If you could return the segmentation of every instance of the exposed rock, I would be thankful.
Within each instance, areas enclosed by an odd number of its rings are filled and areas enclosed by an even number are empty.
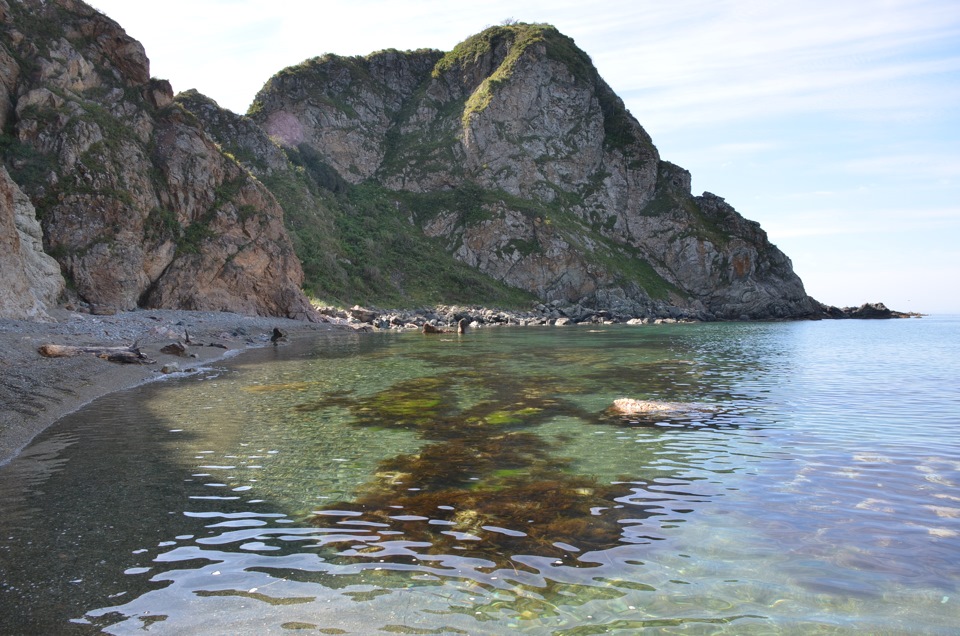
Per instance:
[[[222,146],[228,149],[260,178],[288,169],[290,165],[289,159],[281,147],[274,141],[252,120],[222,108],[213,100],[194,89],[176,94],[175,101],[198,118],[205,130]]]
[[[310,294],[347,303],[387,300],[392,306],[487,301],[495,293],[513,306],[539,298],[535,312],[466,312],[456,316],[338,312],[329,319],[364,328],[422,328],[424,324],[456,325],[602,323],[654,318],[679,320],[883,317],[883,311],[825,308],[808,297],[788,258],[769,242],[765,232],[715,194],[691,195],[689,172],[662,160],[651,139],[573,41],[548,25],[514,24],[490,28],[449,51],[383,51],[363,58],[326,55],[283,70],[266,83],[246,117],[231,113],[193,89],[175,96],[169,82],[151,77],[144,48],[117,24],[79,0],[0,0],[0,122],[6,134],[0,206],[17,210],[14,232],[6,209],[0,210],[0,300],[9,315],[41,317],[69,279],[70,301],[95,313],[161,307],[320,319],[300,289],[307,277]]]
[[[897,318],[918,317],[922,314],[893,311],[888,308],[882,303],[866,303],[858,307],[847,307],[840,309],[833,307],[827,308],[825,312],[830,317],[862,319],[884,319]]]
[[[658,401],[642,400],[630,398],[615,399],[612,408],[614,411],[622,414],[648,414],[652,413],[657,414],[667,413],[686,412],[692,408],[691,404]]]
[[[372,323],[378,318],[378,313],[374,311],[357,306],[354,306],[346,312],[352,318],[363,323]]]
[[[0,318],[35,319],[48,319],[47,308],[56,302],[65,285],[58,264],[42,250],[42,229],[36,218],[34,208],[20,189],[10,178],[5,168],[0,165]]]
[[[531,292],[544,301],[558,300],[626,317],[694,315],[703,318],[792,318],[815,315],[820,308],[806,294],[787,257],[768,241],[766,234],[716,195],[691,196],[688,172],[661,160],[653,142],[573,41],[546,25],[516,24],[491,28],[463,42],[447,55],[432,51],[377,53],[365,58],[327,55],[281,71],[263,87],[249,115],[287,148],[310,151],[348,183],[377,184],[395,193],[395,206],[428,235],[443,241],[454,258],[508,284]]]
[[[634,398],[621,398],[615,400],[609,410],[610,414],[629,417],[634,424],[647,423],[656,423],[661,420],[666,419],[674,420],[679,419],[697,419],[710,416],[717,410],[715,405],[699,403],[688,403],[633,399]]]
[[[175,342],[167,345],[161,348],[160,352],[165,354],[178,356],[181,357],[187,357],[188,353],[184,344],[179,342]]]
[[[309,146],[284,149],[250,118],[238,115],[220,107],[215,101],[193,89],[176,95],[176,103],[186,109],[199,120],[206,132],[214,138],[224,151],[228,152],[270,189],[283,209],[286,226],[302,230],[290,233],[294,248],[301,262],[307,281],[312,281],[311,292],[318,295],[338,295],[339,289],[352,289],[350,278],[343,266],[343,245],[334,220],[336,215],[323,195],[342,191],[347,185],[334,170],[317,161]],[[315,284],[320,280],[327,282],[322,287]]]
[[[89,312],[91,315],[102,316],[106,316],[115,315],[117,312],[116,308],[108,305],[96,304],[91,304],[90,307]]]
[[[442,54],[435,51],[408,53],[388,51],[365,58],[346,58],[330,55],[305,61],[295,69],[283,71],[270,79],[251,110],[251,114],[267,133],[288,147],[296,148],[304,144],[320,152],[320,156],[344,179],[352,183],[358,183],[372,176],[379,169],[387,151],[384,139],[393,128],[393,118],[429,73]]]
[[[55,255],[80,299],[94,306],[128,310],[139,306],[232,311],[247,314],[310,318],[315,315],[300,289],[303,274],[283,224],[282,211],[268,190],[215,145],[190,114],[174,103],[170,83],[150,78],[148,60],[141,46],[112,21],[79,0],[25,0],[0,7],[7,20],[0,26],[7,49],[0,51],[0,109],[12,123],[13,139],[5,158],[11,175],[41,212],[46,252]]]

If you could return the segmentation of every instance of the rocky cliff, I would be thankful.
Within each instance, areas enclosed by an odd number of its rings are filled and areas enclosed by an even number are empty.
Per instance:
[[[0,305],[3,317],[9,318],[42,320],[48,318],[46,308],[56,302],[64,287],[64,281],[57,263],[43,251],[41,227],[36,217],[34,208],[26,196],[9,176],[5,168],[0,167]]]
[[[689,173],[661,159],[655,145],[574,42],[548,25],[515,24],[490,28],[450,51],[384,51],[365,57],[323,56],[283,70],[265,84],[246,117],[231,113],[194,90],[174,97],[168,82],[151,78],[146,53],[121,27],[79,0],[0,0],[0,152],[7,172],[0,175],[0,224],[5,258],[0,282],[6,298],[24,299],[17,308],[4,299],[3,315],[41,315],[66,280],[66,294],[99,308],[169,307],[302,317],[314,315],[302,291],[337,302],[408,306],[431,303],[528,304],[533,300],[580,305],[621,317],[788,318],[819,313],[785,255],[769,242],[763,230],[714,194],[691,195]]]
[[[574,42],[548,25],[516,24],[491,28],[461,43],[452,51],[379,52],[363,58],[327,55],[284,70],[268,81],[248,113],[272,138],[291,150],[311,152],[346,183],[380,187],[395,209],[422,232],[441,241],[455,258],[507,284],[529,291],[544,301],[563,300],[637,316],[675,312],[712,317],[796,317],[815,314],[818,305],[807,296],[787,257],[770,243],[758,225],[743,218],[721,198],[708,193],[693,197],[687,171],[661,160],[654,143]]]
[[[231,311],[252,314],[306,317],[314,314],[300,289],[302,271],[284,227],[282,211],[272,194],[206,135],[195,118],[174,102],[169,82],[151,79],[145,51],[119,25],[78,0],[0,0],[0,115],[3,161],[11,177],[36,208],[43,232],[43,250],[57,260],[75,296],[95,307],[123,310],[139,306]]]

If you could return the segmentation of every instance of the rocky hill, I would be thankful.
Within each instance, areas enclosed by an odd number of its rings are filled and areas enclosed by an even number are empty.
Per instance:
[[[0,221],[32,203],[43,230],[43,251],[20,230],[21,243],[57,259],[69,293],[90,304],[125,309],[137,306],[208,309],[291,316],[311,314],[300,286],[314,296],[339,302],[405,306],[445,302],[520,305],[534,301],[578,304],[624,317],[682,315],[709,318],[794,318],[818,314],[819,305],[807,296],[787,257],[769,242],[763,231],[714,194],[691,195],[689,173],[661,159],[652,141],[574,42],[548,25],[511,24],[485,30],[450,51],[379,52],[366,57],[323,56],[283,70],[266,82],[246,117],[231,113],[194,90],[173,97],[168,83],[150,78],[145,51],[115,23],[77,0],[0,0],[0,121],[10,197],[0,197]],[[59,280],[47,259],[45,272],[53,278],[27,314],[57,295]],[[6,222],[0,232],[13,237]]]
[[[692,197],[688,172],[661,159],[653,142],[573,41],[548,25],[515,24],[491,28],[461,43],[452,51],[379,52],[361,59],[327,55],[284,70],[269,80],[252,105],[249,116],[285,148],[313,155],[340,179],[357,187],[375,188],[404,218],[428,236],[437,238],[456,259],[516,288],[525,289],[544,301],[563,300],[631,315],[665,314],[675,307],[687,314],[721,317],[796,317],[816,313],[816,303],[807,296],[787,257],[770,243],[758,225],[743,218],[721,198],[708,193]]]
[[[174,102],[169,82],[151,79],[146,52],[115,23],[80,1],[0,0],[0,116],[3,162],[13,182],[5,187],[16,199],[18,190],[30,198],[43,231],[43,250],[58,262],[71,294],[105,312],[140,306],[231,311],[252,314],[306,317],[313,313],[300,288],[303,273],[283,224],[283,212],[270,192],[236,161],[225,155],[201,128],[197,119]],[[13,209],[0,200],[0,216],[8,217]]]

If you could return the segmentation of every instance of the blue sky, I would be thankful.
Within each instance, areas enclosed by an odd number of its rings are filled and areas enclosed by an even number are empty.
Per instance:
[[[709,191],[723,197],[748,218],[758,221],[790,259],[812,297],[839,306],[881,301],[895,309],[936,313],[960,313],[960,4],[954,0],[810,0],[790,3],[755,0],[502,1],[462,3],[445,0],[166,0],[162,5],[116,0],[93,0],[93,5],[117,21],[145,46],[153,75],[170,80],[176,92],[194,88],[241,114],[271,74],[324,52],[361,56],[384,48],[449,50],[464,38],[507,19],[550,23],[577,42],[652,137],[662,157],[691,171],[694,193]]]

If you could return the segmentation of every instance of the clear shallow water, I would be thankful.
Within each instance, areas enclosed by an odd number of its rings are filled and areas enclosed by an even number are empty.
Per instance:
[[[199,377],[172,380],[109,396],[57,424],[0,472],[0,633],[233,633],[476,634],[731,633],[955,633],[960,607],[960,319],[929,317],[921,320],[484,330],[453,337],[387,333],[337,337],[253,352]],[[612,416],[607,407],[622,396],[688,405],[679,412],[641,420]]]

